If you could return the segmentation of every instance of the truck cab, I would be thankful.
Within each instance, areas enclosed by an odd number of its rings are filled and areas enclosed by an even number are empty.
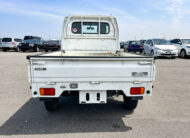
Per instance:
[[[144,96],[152,96],[152,84],[155,79],[155,65],[153,56],[147,56],[138,54],[126,53],[120,50],[119,39],[119,31],[117,22],[115,18],[111,16],[91,15],[73,15],[65,17],[63,24],[61,46],[61,51],[38,55],[26,56],[29,61],[28,74],[29,82],[31,82],[31,93],[33,98],[38,98],[42,101],[44,101],[45,108],[49,111],[55,111],[59,106],[59,101],[61,96],[69,96],[74,95],[78,96],[80,104],[106,104],[108,97],[119,96],[119,95],[123,96],[125,108],[129,110],[134,110],[137,106],[138,100],[142,100]]]
[[[119,50],[119,32],[117,23],[116,18],[114,18],[110,16],[70,16],[66,17],[63,24],[62,43],[62,50],[67,51],[72,51],[101,52],[110,52],[114,53]]]

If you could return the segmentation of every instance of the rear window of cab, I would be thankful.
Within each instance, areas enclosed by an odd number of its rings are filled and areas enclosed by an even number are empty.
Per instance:
[[[82,22],[73,22],[72,25],[71,30],[73,34],[99,34],[99,23],[97,22],[86,22],[80,23]],[[109,34],[110,30],[110,28],[109,24],[105,22],[101,22],[100,25],[100,34]]]

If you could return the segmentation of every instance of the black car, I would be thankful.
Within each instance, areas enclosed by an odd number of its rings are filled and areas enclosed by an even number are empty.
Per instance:
[[[44,41],[44,45],[43,43],[45,51],[48,52],[49,50],[54,51],[60,50],[61,45],[60,47],[60,41],[58,40],[49,40],[45,42]]]
[[[39,50],[44,50],[44,46],[42,40],[42,38],[37,36],[25,36],[24,39],[23,44],[22,42],[19,46],[19,50],[24,52],[30,50],[37,52],[41,51]]]

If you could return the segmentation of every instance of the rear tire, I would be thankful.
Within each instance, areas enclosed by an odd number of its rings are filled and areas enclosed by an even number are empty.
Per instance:
[[[125,48],[124,46],[124,52],[128,52],[128,48]]]
[[[38,48],[37,46],[35,52],[40,52],[39,46]]]
[[[152,49],[151,54],[151,56],[154,56],[154,51]]]
[[[146,55],[145,50],[143,50],[142,53],[142,55]]]
[[[44,101],[44,104],[47,111],[52,112],[57,110],[59,106],[59,99],[54,99],[51,101]]]
[[[16,49],[17,52],[20,52],[20,48],[18,46]]]
[[[131,98],[124,95],[123,94],[124,104],[125,108],[128,110],[133,110],[137,107],[138,103],[138,100],[132,100]]]

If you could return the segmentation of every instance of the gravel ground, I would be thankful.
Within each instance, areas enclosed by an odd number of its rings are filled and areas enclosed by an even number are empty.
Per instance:
[[[156,82],[154,82],[153,96],[149,97],[145,97],[143,101],[140,101],[137,109],[133,112],[126,111],[123,107],[122,101],[122,97],[111,99],[108,100],[108,104],[102,105],[78,105],[76,97],[62,98],[61,107],[58,111],[51,113],[46,112],[43,103],[36,99],[32,99],[29,88],[30,85],[27,80],[27,66],[28,62],[26,59],[26,55],[37,54],[35,53],[0,52],[0,137],[16,137],[20,138],[24,137],[34,137],[38,138],[43,137],[47,138],[50,137],[58,137],[65,138],[69,137],[76,138],[94,137],[95,138],[130,137],[151,138],[155,137],[160,138],[164,137],[171,138],[175,137],[190,138],[190,63],[190,59],[159,59],[156,61],[157,71]]]

